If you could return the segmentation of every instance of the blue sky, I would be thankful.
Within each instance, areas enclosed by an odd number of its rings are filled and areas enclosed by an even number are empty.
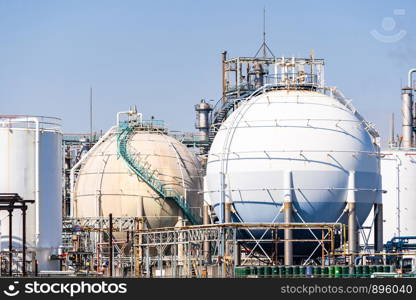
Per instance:
[[[373,121],[386,140],[390,112],[395,112],[398,126],[400,117],[400,87],[406,80],[408,68],[416,67],[416,25],[410,21],[416,19],[416,1],[411,1],[206,1],[141,1],[65,0],[60,1],[0,0],[0,114],[38,114],[62,117],[65,132],[87,132],[89,127],[88,111],[89,87],[94,88],[94,130],[107,130],[115,121],[115,114],[133,104],[146,116],[165,120],[172,130],[193,131],[194,117],[193,105],[203,98],[219,100],[221,90],[220,51],[227,50],[230,56],[253,56],[261,43],[263,5],[267,11],[267,36],[269,46],[277,56],[307,56],[312,48],[317,56],[326,59],[326,79],[329,84],[339,87],[369,121]],[[374,29],[384,36],[395,36],[401,29],[407,33],[402,39],[394,43],[385,43],[376,39],[369,33]],[[387,31],[381,24],[386,17],[393,18],[395,27]],[[404,15],[394,15],[394,9],[404,9]]]

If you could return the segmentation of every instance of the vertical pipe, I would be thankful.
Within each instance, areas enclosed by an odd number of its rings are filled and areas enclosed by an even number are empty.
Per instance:
[[[11,207],[9,210],[8,208],[9,218],[9,276],[12,277],[12,258],[13,260],[12,253],[12,234],[13,230],[12,229],[12,224],[13,210]],[[12,203],[10,203],[10,206],[12,206]]]
[[[113,275],[113,217],[111,212],[109,215],[109,251],[110,249],[109,258],[109,274],[111,278]]]
[[[38,248],[38,246],[40,235],[40,148],[40,126],[39,119],[35,118],[29,120],[35,123],[36,127],[35,138],[35,145],[36,143],[35,150],[35,215],[36,213],[35,222],[35,234],[36,238],[35,243]]]
[[[292,204],[292,175],[290,171],[289,172],[285,172],[284,177],[284,217],[284,223],[288,224],[292,223],[292,209],[293,211]],[[292,241],[293,237],[293,233],[291,228],[287,227],[284,230],[284,261],[285,265],[293,265],[293,243]]]
[[[413,116],[412,109],[413,111],[412,89],[410,88],[403,88],[402,91],[402,127],[403,143],[403,147],[406,148],[411,148],[413,144]]]
[[[22,235],[22,274],[24,278],[26,275],[26,215],[27,205],[25,204],[23,204],[22,211]],[[62,262],[61,259],[60,262]]]

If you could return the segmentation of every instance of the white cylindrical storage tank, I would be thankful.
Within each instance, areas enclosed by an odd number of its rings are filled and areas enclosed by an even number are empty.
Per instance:
[[[218,216],[220,216],[219,205],[221,201],[232,203],[235,210],[234,221],[252,223],[275,223],[284,221],[281,210],[285,195],[290,194],[295,212],[293,216],[293,222],[346,222],[345,210],[347,201],[355,201],[357,217],[359,225],[363,223],[380,193],[380,182],[378,149],[367,129],[366,124],[354,111],[336,98],[313,91],[291,90],[274,90],[257,95],[244,103],[227,118],[216,135],[209,153],[204,192],[211,201]],[[290,180],[285,180],[289,172]]]
[[[382,184],[382,188],[387,192],[382,195],[384,223],[384,235],[383,239],[385,243],[394,237],[405,236],[416,236],[416,186],[415,182],[416,174],[416,152],[403,150],[387,150],[382,152],[381,166]]]
[[[85,161],[80,168],[74,189],[74,216],[79,218],[86,217],[107,217],[110,212],[115,217],[146,217],[147,225],[152,228],[174,226],[177,222],[179,216],[184,217],[182,211],[174,201],[161,198],[148,183],[139,178],[118,153],[117,132],[117,127],[113,127],[104,137],[95,148],[88,152]],[[159,182],[179,193],[195,215],[200,215],[202,206],[200,165],[195,155],[190,152],[184,145],[164,132],[153,129],[137,128],[129,139],[127,146],[130,150],[134,159],[138,165],[143,166],[155,176]]]
[[[35,200],[34,204],[28,204],[26,233],[28,251],[36,251],[36,258],[39,263],[39,270],[59,270],[59,262],[55,260],[50,260],[50,256],[57,253],[61,244],[62,222],[62,136],[60,119],[48,117],[30,116],[7,116],[0,118],[0,193],[17,193],[25,200]],[[15,210],[13,214],[13,249],[22,251],[22,219],[20,210]],[[7,251],[9,234],[8,213],[4,211],[0,212],[1,220],[1,249]]]

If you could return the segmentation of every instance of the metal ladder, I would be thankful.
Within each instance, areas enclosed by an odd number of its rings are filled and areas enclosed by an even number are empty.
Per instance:
[[[140,164],[136,157],[134,157],[128,152],[127,145],[129,139],[135,128],[126,124],[118,128],[117,137],[118,154],[122,157],[132,171],[150,187],[162,198],[166,200],[173,200],[181,210],[189,221],[194,225],[201,224],[201,218],[198,216],[192,213],[191,209],[185,201],[183,196],[173,188],[167,187],[155,176],[155,171],[153,171]]]

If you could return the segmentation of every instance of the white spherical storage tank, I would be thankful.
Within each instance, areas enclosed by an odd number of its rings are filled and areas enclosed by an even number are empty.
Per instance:
[[[113,127],[98,145],[88,153],[85,161],[81,166],[74,190],[74,216],[79,218],[86,217],[108,217],[110,212],[115,217],[146,217],[147,225],[152,228],[174,226],[177,222],[179,216],[186,218],[178,205],[172,199],[164,199],[147,183],[138,176],[129,166],[118,151],[117,133],[118,127]],[[163,132],[156,130],[143,130],[143,128],[136,128],[126,144],[136,164],[143,167],[166,188],[174,190],[181,196],[195,215],[199,215],[202,204],[202,195],[197,192],[202,190],[199,160],[182,143]]]
[[[26,233],[28,251],[35,251],[39,270],[59,270],[59,262],[55,260],[50,260],[50,255],[58,253],[58,249],[61,244],[62,220],[62,137],[60,126],[60,120],[56,118],[31,116],[9,116],[0,118],[0,193],[17,193],[25,200],[35,200],[35,204],[28,204]],[[21,211],[15,210],[13,214],[13,249],[22,251],[22,222]],[[7,251],[9,234],[8,213],[4,211],[0,213],[1,227],[1,249]],[[32,259],[28,254],[28,260]]]
[[[219,208],[220,202],[231,202],[234,208],[233,221],[251,223],[274,223],[283,222],[282,204],[288,192],[291,196],[294,209],[293,222],[346,222],[345,210],[347,201],[355,201],[358,223],[362,224],[376,201],[380,192],[379,156],[378,149],[366,127],[366,123],[356,115],[353,110],[334,97],[313,91],[299,90],[272,90],[253,97],[239,106],[224,122],[216,135],[209,153],[204,189],[205,198],[212,203],[217,215],[221,215]]]
[[[416,152],[403,150],[387,150],[382,152],[381,166],[382,184],[382,188],[387,192],[382,194],[384,227],[383,230],[383,239],[385,243],[394,237],[407,236],[416,236],[416,186],[415,182],[416,174]]]

